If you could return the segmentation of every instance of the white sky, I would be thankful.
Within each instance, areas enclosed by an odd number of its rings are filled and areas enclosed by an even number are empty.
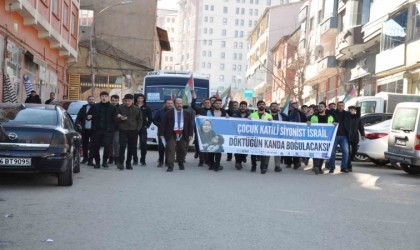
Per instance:
[[[158,8],[167,9],[176,9],[176,4],[178,0],[158,0]]]

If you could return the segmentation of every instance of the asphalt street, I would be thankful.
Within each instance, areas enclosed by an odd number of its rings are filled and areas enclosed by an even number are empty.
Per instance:
[[[171,173],[167,173],[165,168],[156,168],[157,151],[148,151],[146,167],[136,166],[134,170],[119,171],[114,164],[108,169],[96,169],[83,165],[81,173],[76,175],[73,187],[57,187],[55,177],[43,175],[0,175],[0,249],[309,249],[420,249],[420,176],[410,176],[402,171],[376,166],[370,163],[355,163],[353,174],[343,174],[336,170],[335,174],[314,175],[309,166],[296,170],[283,168],[283,173],[274,173],[272,158],[268,174],[250,173],[249,157],[247,165],[242,171],[236,171],[233,162],[224,162],[227,156],[223,156],[224,171],[214,172],[198,166],[192,152],[188,154],[185,172],[176,169]]]

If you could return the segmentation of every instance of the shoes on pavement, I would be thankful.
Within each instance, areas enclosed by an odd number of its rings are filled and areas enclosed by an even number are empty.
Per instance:
[[[146,166],[146,163],[144,162],[139,163],[142,165],[140,166]]]
[[[225,160],[228,161],[232,161],[232,159],[233,158],[229,157]]]
[[[196,160],[199,156],[199,153],[197,152],[195,152],[194,157]]]
[[[261,168],[261,174],[265,174],[267,172],[267,168],[263,168],[262,170]]]
[[[134,160],[133,165],[138,165],[138,161],[135,161]]]
[[[89,161],[86,159],[82,159],[84,160],[80,163],[83,164],[85,164]]]
[[[294,165],[293,169],[297,170],[297,168],[298,170],[301,166],[300,162],[299,164]]]
[[[94,167],[95,169],[99,169],[100,168],[100,164],[95,164]]]
[[[203,162],[199,162],[198,165],[200,167],[201,167],[205,164]]]
[[[286,168],[291,168],[291,166],[292,165],[288,164],[287,163]]]
[[[165,171],[170,172],[174,171],[173,170],[173,167],[172,166],[168,166],[168,169]]]
[[[352,168],[348,168],[348,171],[351,172],[352,172]]]
[[[118,169],[120,170],[124,170],[123,164],[118,163],[117,166]]]
[[[223,166],[217,165],[215,166],[214,167],[214,171],[217,172],[223,170]]]
[[[133,168],[131,164],[126,164],[126,169],[131,170],[133,170]]]
[[[348,173],[350,172],[346,169],[341,169],[340,172],[344,173]]]
[[[247,161],[247,159],[245,157],[242,161],[244,162],[242,163],[246,163]]]
[[[163,162],[158,162],[157,168],[158,166],[158,168],[163,167]]]
[[[320,169],[318,167],[314,167],[313,170],[317,176],[320,172]]]
[[[88,164],[86,165],[90,166],[94,166],[96,165],[92,162],[88,162]]]
[[[241,170],[243,168],[241,163],[237,163],[236,162],[235,167],[237,170]]]
[[[329,173],[334,173],[334,169],[329,169]]]
[[[256,172],[256,166],[252,166],[251,168],[251,172]]]
[[[181,170],[185,170],[184,164],[183,163],[179,163],[179,169]]]
[[[276,171],[274,172],[281,172],[282,170],[282,168],[280,166],[276,166],[274,170]]]
[[[110,168],[109,167],[108,163],[104,162],[102,165],[102,167],[106,168]]]
[[[319,169],[319,174],[324,174],[324,171],[321,169]]]
[[[208,169],[209,170],[214,170],[214,166],[210,165]]]
[[[114,160],[113,156],[112,158],[111,156],[108,161],[108,164],[113,164]]]

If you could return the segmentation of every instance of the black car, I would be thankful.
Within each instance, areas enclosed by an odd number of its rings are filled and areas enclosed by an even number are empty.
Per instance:
[[[55,105],[31,104],[18,104],[0,103],[0,173],[51,173],[57,175],[58,179],[58,185],[63,186],[71,186],[73,183],[73,173],[80,173],[80,153],[81,137],[78,132],[81,126],[74,125],[68,113],[62,107]]]

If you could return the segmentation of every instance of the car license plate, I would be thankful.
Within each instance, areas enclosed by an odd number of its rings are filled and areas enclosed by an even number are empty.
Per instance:
[[[31,166],[31,158],[0,158],[0,166]]]
[[[401,146],[406,146],[406,142],[407,141],[403,140],[396,139],[396,140],[395,144]]]

